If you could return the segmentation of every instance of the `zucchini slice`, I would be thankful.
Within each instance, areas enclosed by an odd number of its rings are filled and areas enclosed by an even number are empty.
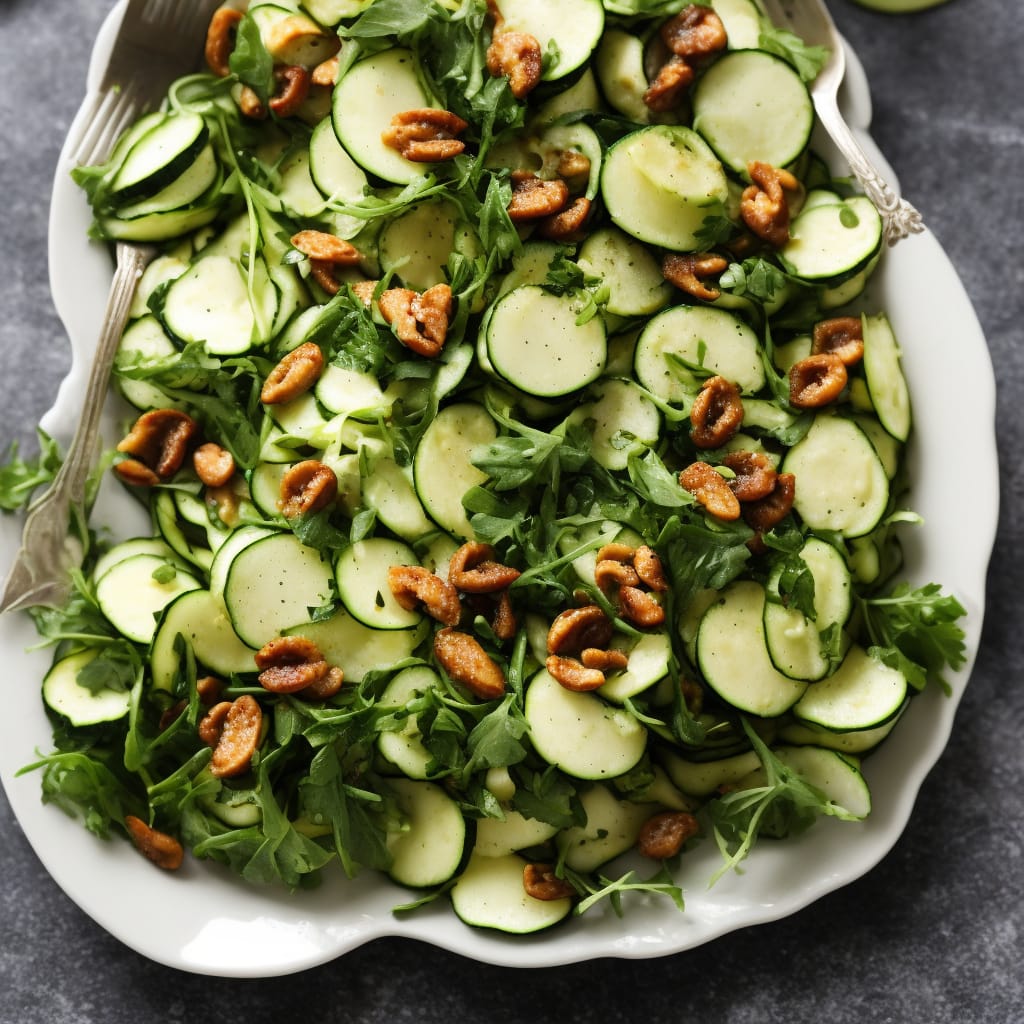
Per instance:
[[[392,859],[388,874],[395,882],[414,888],[423,888],[442,884],[454,876],[462,866],[467,834],[466,821],[458,804],[438,785],[425,781],[395,778],[388,781],[388,786],[403,817],[403,830],[389,836],[388,847]]]
[[[99,653],[95,648],[74,653],[55,662],[44,677],[42,688],[43,699],[48,707],[65,718],[75,727],[94,725],[121,719],[128,713],[131,699],[131,691],[106,688],[95,690],[82,686],[78,681],[78,673]]]

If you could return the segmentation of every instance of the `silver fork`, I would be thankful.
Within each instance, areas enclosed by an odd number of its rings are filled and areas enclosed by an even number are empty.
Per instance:
[[[845,73],[845,53],[842,40],[823,0],[762,0],[763,6],[776,26],[791,31],[812,46],[823,46],[829,50],[828,61],[811,85],[811,93],[815,108],[822,125],[842,154],[865,193],[879,211],[883,219],[885,239],[890,246],[912,233],[924,231],[924,224],[920,214],[912,204],[900,197],[884,179],[859,144],[842,115],[838,103],[838,90]]]
[[[68,536],[71,509],[83,507],[87,480],[96,454],[100,420],[111,368],[139,277],[157,251],[150,246],[118,241],[115,247],[116,263],[101,330],[85,390],[80,418],[65,459],[50,487],[30,505],[24,526],[21,546],[10,571],[0,603],[0,611],[63,603],[70,590],[69,569],[76,557]],[[206,26],[218,0],[126,0],[122,19],[99,88],[88,97],[76,123],[83,125],[74,144],[73,161],[80,166],[102,163],[122,131],[147,110],[158,106],[174,78],[193,69],[202,50]]]

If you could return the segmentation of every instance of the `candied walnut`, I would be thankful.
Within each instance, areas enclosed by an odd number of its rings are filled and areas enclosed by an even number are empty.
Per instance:
[[[545,666],[550,675],[564,688],[574,692],[588,692],[598,689],[606,683],[604,671],[596,667],[588,667],[575,658],[552,654],[546,658]]]
[[[518,170],[511,173],[512,197],[507,210],[510,220],[514,223],[522,223],[537,220],[557,214],[566,206],[569,198],[569,189],[567,183],[559,178],[543,179],[530,172]]]
[[[751,528],[760,533],[770,530],[785,518],[791,511],[795,497],[796,479],[792,473],[777,473],[775,480],[775,485],[771,493],[760,500],[744,504],[743,509],[743,518]]]
[[[740,502],[747,502],[759,500],[770,494],[775,486],[777,473],[774,466],[769,458],[763,452],[749,451],[735,451],[725,456],[722,463],[737,475],[728,484]]]
[[[310,684],[298,692],[298,696],[304,699],[323,701],[330,699],[340,691],[344,681],[344,674],[340,667],[330,665],[322,678]]]
[[[610,642],[614,631],[613,623],[601,607],[595,604],[587,604],[580,607],[568,609],[560,613],[550,625],[547,637],[547,650],[550,655],[574,655],[589,647],[606,648]]]
[[[426,613],[436,620],[450,626],[458,623],[462,613],[458,592],[452,584],[421,566],[397,565],[388,568],[387,577],[390,590],[398,604],[406,610],[413,610],[422,606]]]
[[[413,352],[428,358],[433,358],[439,355],[445,343],[452,307],[452,295],[450,285],[438,283],[421,294],[406,288],[394,288],[384,291],[378,301],[378,306],[385,320],[391,325],[398,340]]]
[[[286,354],[269,373],[261,389],[261,401],[265,404],[283,404],[301,396],[314,385],[322,373],[324,361],[320,348],[314,342],[304,342]]]
[[[324,291],[333,296],[341,289],[341,282],[337,275],[338,264],[329,261],[312,258],[309,261],[309,268],[310,276]]]
[[[154,829],[134,815],[125,815],[124,824],[133,844],[145,857],[164,870],[176,870],[182,865],[184,853],[183,847],[177,839],[163,832]]]
[[[820,408],[838,399],[846,386],[848,379],[846,367],[839,356],[830,352],[822,352],[795,362],[789,371],[790,404],[796,408],[805,409]]]
[[[542,48],[536,37],[528,33],[496,29],[486,53],[486,63],[489,73],[496,78],[507,76],[512,95],[517,99],[523,99],[540,83],[542,68]]]
[[[642,545],[636,549],[633,565],[640,580],[651,590],[657,592],[666,592],[668,588],[668,583],[660,556],[648,545]]]
[[[296,114],[308,95],[310,86],[310,72],[300,65],[282,65],[274,69],[275,92],[268,102],[270,110],[278,117],[287,118]]]
[[[628,666],[628,656],[625,652],[615,648],[604,650],[596,648],[585,648],[580,654],[580,661],[587,669],[596,669],[606,673],[623,670]]]
[[[351,286],[352,291],[359,300],[365,305],[369,307],[372,303],[378,282],[374,280],[358,281]]]
[[[242,115],[251,120],[261,120],[267,118],[267,109],[255,91],[249,85],[242,85],[237,96],[237,104]]]
[[[452,680],[465,686],[477,697],[484,700],[498,699],[504,695],[507,681],[501,668],[474,637],[446,626],[435,635],[433,648],[436,660]]]
[[[695,446],[702,449],[718,448],[728,442],[738,431],[743,421],[744,409],[739,390],[734,383],[721,376],[714,376],[704,381],[700,392],[694,401],[690,413],[691,425],[691,438]]]
[[[643,95],[643,103],[654,113],[666,113],[676,107],[695,78],[695,70],[688,61],[677,55],[673,55],[661,68]]]
[[[523,882],[525,893],[532,898],[544,901],[551,901],[566,898],[573,898],[576,894],[576,890],[568,880],[559,877],[552,865],[537,863],[529,863],[524,867]]]
[[[654,597],[650,592],[633,586],[623,586],[619,588],[617,600],[620,613],[626,620],[641,628],[649,628],[663,624],[666,617],[665,609]]]
[[[641,581],[633,565],[610,559],[597,561],[594,574],[597,585],[602,592],[606,593],[618,586],[637,586]]]
[[[691,4],[661,25],[660,35],[665,44],[675,55],[685,58],[706,56],[725,48],[728,41],[726,30],[718,14],[709,5]]]
[[[790,211],[785,191],[799,191],[800,183],[791,173],[760,161],[752,161],[748,166],[748,173],[753,183],[741,193],[740,214],[743,221],[750,230],[761,239],[778,248],[784,245],[789,239]]]
[[[260,741],[262,729],[262,712],[257,701],[251,695],[243,695],[234,700],[226,716],[217,746],[214,750],[209,766],[211,774],[219,778],[235,777],[249,770]]]
[[[311,259],[340,265],[349,266],[357,264],[361,258],[358,249],[349,242],[331,233],[313,229],[305,229],[291,236],[290,243],[297,250]]]
[[[740,516],[740,503],[726,481],[709,463],[698,461],[685,468],[680,474],[679,479],[680,485],[692,494],[699,503],[712,515],[725,521],[734,521]]]
[[[223,688],[223,682],[217,677],[212,675],[199,678],[196,683],[197,694],[200,701],[204,706],[210,707],[217,703]]]
[[[335,54],[315,66],[312,71],[310,77],[311,86],[332,87],[336,84],[339,67],[339,56]]]
[[[557,213],[541,218],[537,226],[536,233],[541,238],[558,242],[578,242],[584,235],[584,229],[592,208],[591,201],[581,195]]]
[[[197,724],[197,733],[201,741],[212,748],[217,746],[229,711],[232,705],[231,701],[221,701],[210,708],[206,714]]]
[[[207,442],[197,448],[193,454],[193,465],[197,476],[204,485],[212,487],[220,487],[225,485],[235,473],[235,461],[230,451],[213,442]]]
[[[693,814],[683,811],[666,811],[654,815],[645,821],[640,830],[637,842],[637,849],[640,854],[648,858],[664,860],[676,856],[687,841],[699,832],[699,822]]]
[[[242,11],[229,7],[221,7],[214,11],[208,26],[204,51],[205,60],[211,72],[218,77],[226,77],[231,74],[229,59],[235,47],[237,28],[243,16]]]
[[[635,558],[636,550],[634,547],[621,543],[613,542],[604,545],[598,550],[597,557],[598,562],[609,560],[625,563],[633,563]]]
[[[166,480],[173,476],[182,465],[189,445],[197,429],[195,421],[185,413],[175,409],[154,409],[142,414],[136,421],[131,430],[117,446],[118,451],[133,456],[136,461],[149,470],[160,480]],[[129,482],[138,482],[125,476],[125,471],[120,468],[133,460],[118,464],[118,471]]]
[[[239,495],[232,486],[225,485],[218,487],[208,487],[204,495],[204,499],[208,509],[214,512],[221,521],[228,527],[233,528],[240,523],[240,499]]]
[[[157,485],[161,480],[155,472],[136,459],[126,459],[116,463],[113,468],[123,482],[132,486],[149,487]]]
[[[475,594],[489,594],[505,589],[521,575],[521,571],[494,561],[494,550],[491,545],[479,542],[468,542],[459,547],[449,561],[448,580],[458,590]]]
[[[575,180],[581,183],[590,175],[592,165],[590,159],[583,153],[572,148],[561,150],[558,155],[558,161],[556,169],[558,176],[569,184]]]
[[[465,143],[455,137],[468,127],[467,122],[450,111],[431,108],[421,108],[401,112],[393,116],[389,127],[380,135],[384,144],[398,151],[405,159],[415,162],[439,162],[454,158],[464,151]]]
[[[716,254],[704,252],[691,254],[668,253],[663,258],[661,268],[663,277],[673,285],[695,298],[710,302],[720,297],[721,289],[716,286],[709,286],[704,279],[723,273],[729,265],[725,258]]]
[[[254,660],[260,672],[258,677],[261,687],[273,693],[295,693],[321,682],[328,673],[329,666],[315,642],[300,635],[275,637],[255,653]]]
[[[815,355],[825,353],[830,353],[836,356],[848,367],[855,365],[863,358],[864,349],[862,321],[860,317],[847,316],[827,319],[816,323],[813,328],[811,353]]]
[[[291,466],[281,477],[279,507],[284,518],[291,519],[299,516],[312,514],[328,507],[337,497],[337,477],[333,470],[318,460],[305,460]]]
[[[517,619],[513,610],[510,596],[506,590],[501,592],[496,603],[490,624],[493,632],[500,640],[507,641],[512,640],[516,635],[518,627]]]

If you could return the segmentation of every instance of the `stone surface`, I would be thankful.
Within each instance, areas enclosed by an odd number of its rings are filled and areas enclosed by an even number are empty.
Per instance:
[[[1011,1024],[1024,1019],[1024,781],[1021,758],[1024,711],[1021,574],[1022,406],[1024,399],[1022,197],[1018,175],[1024,163],[1024,134],[1017,99],[1024,24],[1003,0],[955,0],[918,15],[888,16],[832,0],[833,12],[867,69],[874,100],[873,134],[961,274],[982,322],[998,374],[998,441],[1002,459],[1002,511],[988,589],[989,610],[978,664],[961,706],[950,746],[924,785],[909,827],[892,852],[865,876],[787,919],[733,934],[690,952],[654,961],[603,961],[529,973],[486,966],[407,940],[380,940],[337,961],[290,979],[242,982],[188,975],[148,962],[106,934],[64,896],[41,867],[0,797],[0,1021],[4,1024],[77,1024],[225,1019],[371,1022],[476,1020],[616,1022],[702,1020],[727,1023],[841,1021]],[[6,204],[4,273],[0,276],[0,344],[5,370],[0,381],[0,451],[15,437],[31,449],[34,424],[52,401],[69,361],[63,332],[48,295],[45,239],[50,183],[59,146],[81,97],[90,43],[109,6],[108,0],[4,0],[0,5],[0,59],[7,85],[0,93],[0,192]],[[950,452],[950,487],[970,487],[970,452]],[[950,416],[972,416],[971,395]]]

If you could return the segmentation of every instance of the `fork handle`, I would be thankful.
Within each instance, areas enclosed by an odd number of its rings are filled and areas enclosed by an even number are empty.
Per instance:
[[[68,588],[67,570],[71,558],[66,546],[71,508],[84,505],[86,484],[92,468],[102,411],[113,359],[118,348],[139,278],[155,253],[152,247],[117,242],[116,263],[101,330],[83,397],[79,422],[65,458],[50,487],[29,508],[22,535],[22,543],[11,569],[0,604],[0,611],[45,603],[56,603]]]
[[[921,233],[924,229],[924,223],[920,213],[914,206],[895,192],[871,161],[849,127],[836,104],[819,102],[817,108],[818,114],[823,126],[844,157],[864,192],[879,212],[883,220],[884,236],[888,245],[892,245],[912,233]]]

